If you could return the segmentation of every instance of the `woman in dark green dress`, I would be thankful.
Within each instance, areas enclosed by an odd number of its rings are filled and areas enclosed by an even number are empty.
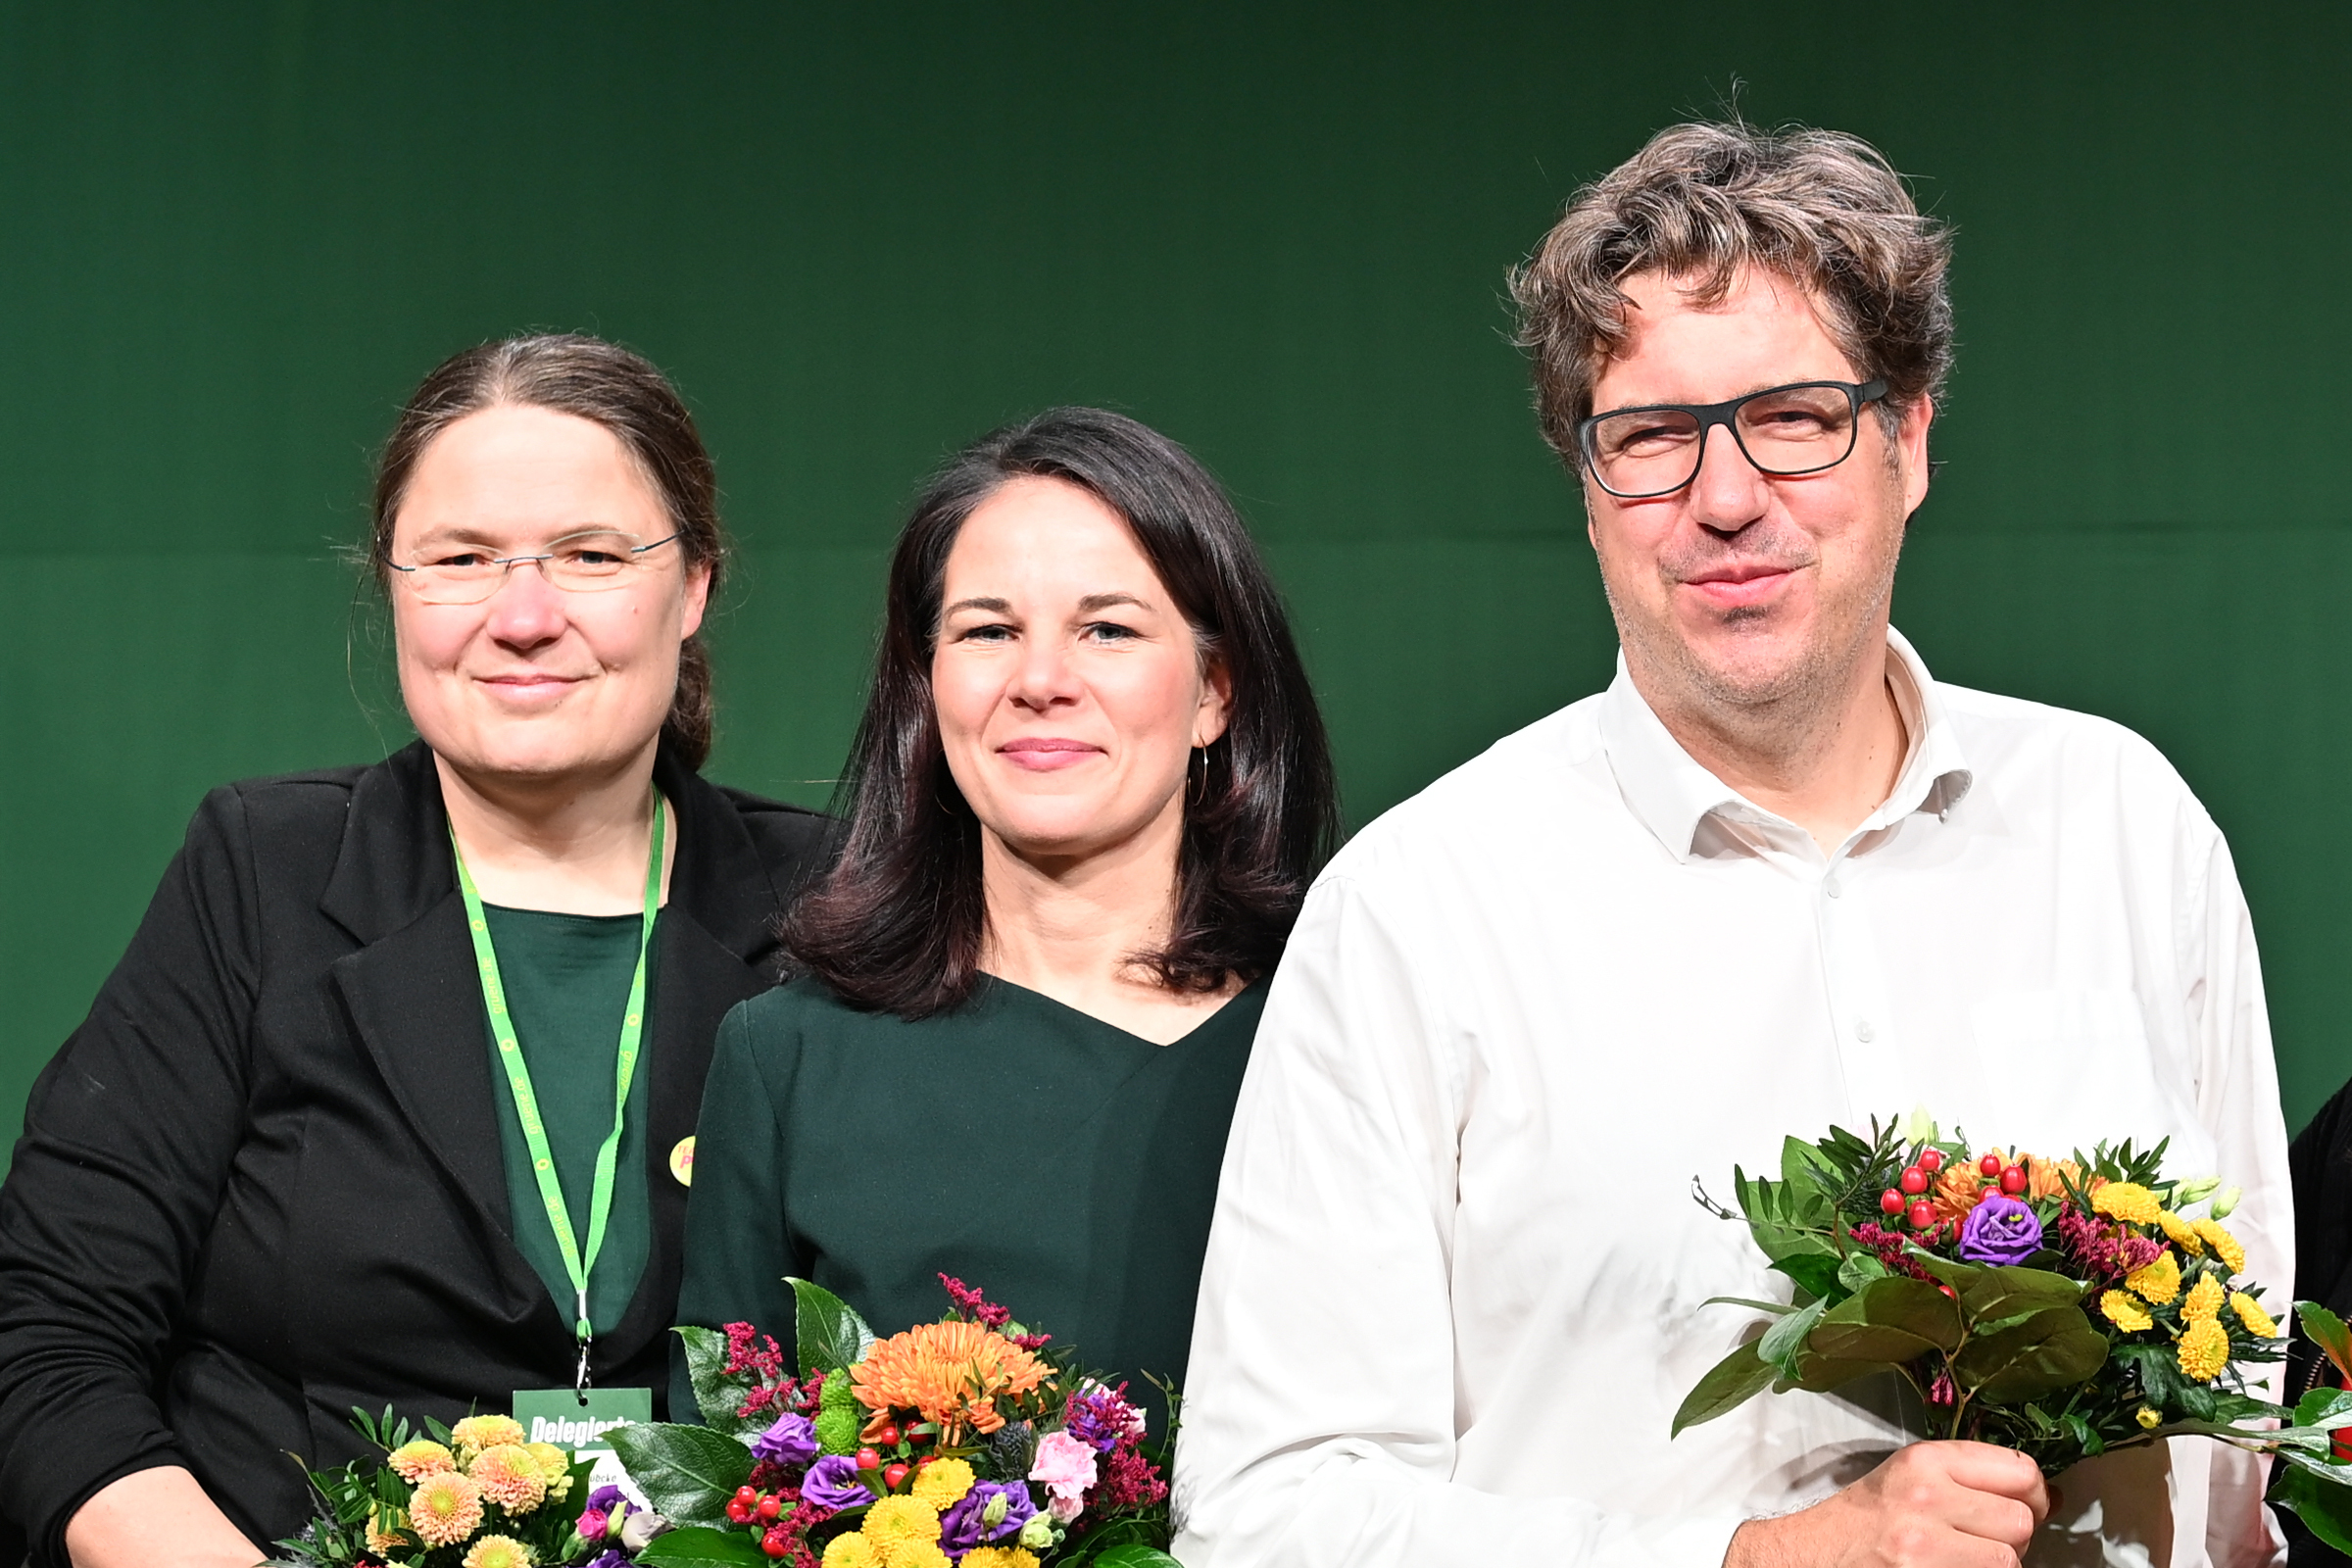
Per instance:
[[[989,436],[952,461],[918,503],[896,547],[877,671],[843,791],[848,844],[836,870],[791,916],[783,939],[800,978],[735,1009],[721,1029],[699,1126],[681,1313],[692,1324],[749,1321],[789,1341],[792,1275],[826,1285],[886,1334],[943,1315],[942,1272],[978,1286],[1158,1410],[1142,1375],[1180,1380],[1227,1127],[1269,977],[1337,817],[1324,733],[1278,598],[1231,501],[1182,447],[1123,416],[1068,408]]]

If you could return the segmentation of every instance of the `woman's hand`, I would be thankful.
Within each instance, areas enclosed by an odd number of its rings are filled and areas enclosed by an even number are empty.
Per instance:
[[[164,1466],[131,1473],[102,1488],[77,1510],[66,1529],[66,1544],[73,1568],[146,1568],[161,1561],[182,1568],[255,1568],[268,1554],[252,1545],[216,1505],[188,1470],[179,1466]]]

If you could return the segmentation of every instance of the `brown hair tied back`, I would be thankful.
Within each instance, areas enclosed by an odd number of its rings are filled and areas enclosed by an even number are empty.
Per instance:
[[[687,408],[669,380],[648,360],[616,345],[584,334],[539,334],[489,343],[455,355],[428,374],[406,404],[380,455],[373,494],[369,556],[376,581],[386,587],[395,518],[422,452],[449,426],[469,414],[496,407],[537,407],[588,419],[610,431],[631,455],[659,495],[677,534],[683,564],[710,567],[714,596],[728,550],[719,516],[714,467]],[[662,734],[688,767],[699,769],[708,759],[714,733],[714,704],[709,656],[698,632],[681,646],[677,686]]]
[[[1531,357],[1538,414],[1545,440],[1572,470],[1581,463],[1575,426],[1590,414],[1599,368],[1625,342],[1626,279],[1650,272],[1690,280],[1692,302],[1702,307],[1722,300],[1741,269],[1760,269],[1792,278],[1822,304],[1826,325],[1862,379],[1885,378],[1889,390],[1883,414],[1891,418],[1920,399],[1938,397],[1951,363],[1953,330],[1946,279],[1951,244],[1949,227],[1920,214],[1902,178],[1873,146],[1849,134],[1802,127],[1769,131],[1737,122],[1677,124],[1658,133],[1636,156],[1574,195],[1560,220],[1509,281],[1520,312],[1519,344]]]

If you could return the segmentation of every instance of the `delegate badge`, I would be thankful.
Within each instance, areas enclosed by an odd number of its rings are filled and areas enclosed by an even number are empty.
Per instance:
[[[696,1138],[690,1135],[675,1145],[668,1157],[668,1168],[674,1179],[684,1186],[692,1185],[696,1146]]]
[[[604,1435],[615,1427],[647,1423],[652,1419],[652,1389],[638,1388],[590,1388],[583,1394],[568,1388],[515,1391],[513,1397],[513,1417],[525,1428],[525,1442],[552,1444],[595,1463],[591,1486],[616,1485],[637,1508],[649,1506],[638,1488],[631,1482]]]

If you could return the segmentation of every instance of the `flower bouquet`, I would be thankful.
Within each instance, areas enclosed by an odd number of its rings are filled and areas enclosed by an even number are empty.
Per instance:
[[[644,1424],[611,1432],[611,1444],[656,1518],[601,1492],[578,1522],[582,1540],[648,1568],[748,1568],[779,1562],[794,1568],[1170,1568],[1165,1480],[1144,1448],[1145,1418],[1123,1392],[1078,1374],[1072,1359],[959,1281],[941,1276],[954,1308],[946,1318],[879,1341],[838,1297],[796,1279],[797,1356],[746,1324],[679,1330],[705,1426]]]
[[[593,1461],[578,1460],[553,1445],[526,1443],[524,1429],[506,1415],[474,1415],[447,1427],[428,1419],[420,1436],[388,1408],[378,1418],[356,1410],[354,1425],[385,1457],[310,1474],[322,1511],[301,1535],[277,1543],[280,1553],[264,1568],[349,1568],[396,1563],[424,1568],[525,1568],[573,1560],[585,1545],[577,1536],[570,1499],[585,1492]]]
[[[2212,1438],[2285,1460],[2272,1500],[2296,1512],[2326,1541],[2352,1551],[2352,1469],[2333,1452],[2333,1430],[2352,1425],[2352,1392],[2319,1389],[2290,1409],[2248,1393],[2246,1368],[2283,1360],[2286,1342],[2244,1270],[2244,1250],[2223,1224],[2236,1200],[2215,1178],[2181,1181],[2162,1174],[2166,1143],[2138,1152],[2130,1142],[2060,1160],[1970,1145],[1917,1114],[1865,1140],[1838,1127],[1819,1143],[1786,1140],[1779,1181],[1733,1172],[1737,1213],[1710,1200],[1694,1178],[1693,1196],[1720,1218],[1744,1220],[1758,1248],[1794,1288],[1789,1303],[1721,1298],[1708,1301],[1764,1311],[1772,1320],[1701,1378],[1675,1414],[1674,1433],[1725,1414],[1765,1390],[1826,1392],[1875,1373],[1895,1372],[1918,1394],[1923,1436],[1984,1442],[2024,1452],[2053,1476],[2084,1457],[2182,1435]],[[2311,1332],[2352,1377],[2352,1336],[2323,1310],[2298,1305]]]

